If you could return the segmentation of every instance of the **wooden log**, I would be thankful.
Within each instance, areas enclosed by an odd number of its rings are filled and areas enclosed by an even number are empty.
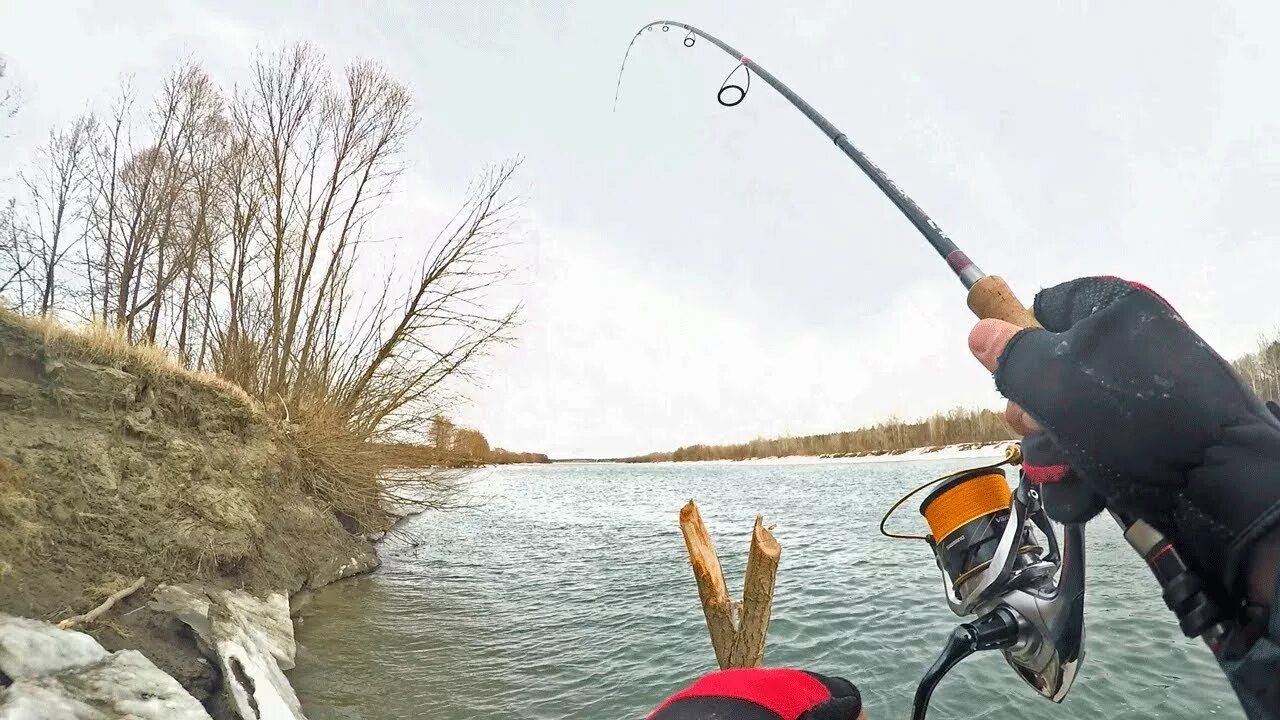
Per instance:
[[[742,608],[734,644],[730,657],[730,667],[762,667],[781,548],[773,536],[764,526],[762,516],[757,515],[754,526],[745,575]]]
[[[728,667],[736,633],[732,607],[720,563],[711,538],[695,503],[691,500],[680,510],[680,525],[693,571],[716,659],[722,669]]]
[[[146,580],[145,576],[139,578],[131,585],[113,594],[98,606],[83,614],[64,619],[58,623],[57,628],[66,629],[92,621],[106,612],[119,601],[137,591],[145,584]]]
[[[781,546],[764,526],[762,517],[757,516],[753,530],[744,585],[743,601],[739,604],[731,602],[714,544],[695,504],[692,500],[680,510],[680,523],[716,659],[721,669],[762,666]]]

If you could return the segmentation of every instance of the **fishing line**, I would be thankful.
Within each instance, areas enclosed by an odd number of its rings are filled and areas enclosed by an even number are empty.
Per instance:
[[[734,107],[741,103],[745,98],[750,88],[751,72],[743,63],[739,63],[726,77],[717,93],[717,100],[723,107]],[[745,87],[735,84],[730,84],[729,81],[740,68],[745,72]],[[736,99],[726,100],[725,95],[726,91],[736,91],[737,94]]]

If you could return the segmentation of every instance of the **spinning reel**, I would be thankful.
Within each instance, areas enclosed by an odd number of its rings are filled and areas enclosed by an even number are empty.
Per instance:
[[[958,625],[938,658],[922,679],[916,692],[912,720],[924,719],[933,689],[958,662],[977,651],[999,649],[1013,670],[1041,695],[1059,703],[1071,688],[1083,659],[1084,539],[1083,524],[1064,524],[1061,546],[1045,510],[1037,487],[1023,479],[1011,490],[1004,466],[1017,466],[1021,460],[1019,445],[1011,445],[1003,462],[946,475],[920,486],[894,504],[881,521],[881,532],[890,537],[926,540],[943,575],[943,590],[949,606],[961,618],[974,618]],[[936,485],[919,506],[931,532],[926,536],[893,534],[884,529],[885,522],[895,509],[918,492]]]

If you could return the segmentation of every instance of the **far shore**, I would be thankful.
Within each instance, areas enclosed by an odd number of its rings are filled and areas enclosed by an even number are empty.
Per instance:
[[[726,459],[704,460],[662,461],[632,463],[615,459],[552,459],[553,464],[586,463],[606,463],[648,465],[696,464],[755,465],[850,464],[929,460],[953,460],[999,458],[1004,456],[1005,449],[1016,441],[1006,440],[984,443],[962,443],[949,445],[921,447],[903,450],[881,451],[864,454],[791,455],[733,460]]]

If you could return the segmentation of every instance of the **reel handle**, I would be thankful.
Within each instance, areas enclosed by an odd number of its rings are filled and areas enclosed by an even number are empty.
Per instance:
[[[972,312],[980,319],[1000,319],[1023,328],[1041,327],[1032,311],[1023,305],[1003,278],[991,274],[979,279],[970,287],[967,298],[967,303]]]

